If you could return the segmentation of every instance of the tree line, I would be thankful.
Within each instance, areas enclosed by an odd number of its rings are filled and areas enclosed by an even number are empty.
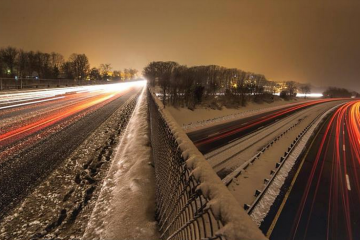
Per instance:
[[[224,96],[229,100],[240,106],[245,106],[250,99],[255,101],[267,98],[271,98],[279,87],[277,82],[269,81],[264,75],[251,72],[247,72],[236,68],[227,68],[215,65],[199,66],[188,67],[172,61],[162,62],[164,61],[156,61],[148,64],[144,69],[143,74],[149,81],[150,86],[155,87],[157,86],[161,88],[163,104],[169,103],[176,106],[178,105],[185,106],[191,109],[195,108],[195,105],[201,103],[203,99],[220,96]],[[292,97],[296,96],[297,85],[293,80],[286,83],[286,89],[282,92],[288,97]],[[303,91],[310,92],[309,86]]]
[[[354,91],[349,91],[348,89],[335,87],[330,87],[325,91],[323,92],[323,96],[327,98],[347,98],[354,97],[359,98],[360,96],[360,94]]]
[[[9,46],[5,48],[0,48],[0,77],[7,78],[12,78],[16,77],[21,78],[63,79],[86,80],[126,80],[135,78],[138,72],[136,69],[129,68],[122,71],[118,70],[112,71],[111,64],[101,64],[98,68],[94,67],[90,68],[90,63],[88,57],[84,54],[79,54],[75,53],[71,54],[67,61],[64,59],[63,55],[55,52],[47,53],[36,51],[26,51]]]

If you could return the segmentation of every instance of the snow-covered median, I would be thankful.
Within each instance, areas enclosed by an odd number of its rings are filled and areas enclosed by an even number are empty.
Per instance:
[[[124,134],[123,135],[109,171],[105,179],[97,202],[83,237],[82,240],[99,239],[110,239],[114,240],[119,239],[123,240],[128,239],[145,239],[150,240],[159,238],[157,227],[157,223],[154,218],[155,214],[155,181],[154,170],[150,163],[151,161],[151,150],[149,142],[149,131],[147,119],[148,115],[146,93],[146,88],[145,86],[139,97],[136,107]]]

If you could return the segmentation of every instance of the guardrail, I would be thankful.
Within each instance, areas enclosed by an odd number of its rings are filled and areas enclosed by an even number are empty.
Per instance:
[[[279,135],[276,137],[251,158],[244,163],[238,167],[224,178],[222,179],[223,183],[227,186],[232,182],[234,178],[236,178],[240,175],[241,175],[244,170],[245,170],[258,159],[259,159],[261,155],[275,143],[288,132],[299,124],[302,120],[301,118],[301,120],[297,122],[291,126]]]
[[[158,100],[150,91],[148,95],[152,150],[155,168],[156,186],[156,216],[159,226],[161,239],[180,239],[184,240],[209,239],[225,239],[229,240],[236,239],[266,239],[265,237],[238,203],[219,178],[204,157],[197,149],[181,128]]]
[[[270,171],[271,178],[269,179],[264,179],[264,183],[265,185],[263,189],[264,190],[256,190],[255,193],[256,198],[252,204],[250,205],[244,205],[244,208],[248,213],[250,215],[256,205],[260,200],[276,176],[278,172],[281,168],[285,161],[293,150],[299,141],[313,124],[317,121],[319,117],[317,117],[304,129],[298,135],[290,145],[287,150],[284,154],[284,156],[280,157],[279,162],[275,164],[275,170]]]

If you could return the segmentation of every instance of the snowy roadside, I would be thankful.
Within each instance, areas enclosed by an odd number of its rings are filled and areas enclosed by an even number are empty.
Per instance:
[[[138,99],[138,101],[132,116],[118,147],[117,151],[109,171],[104,181],[99,197],[88,224],[82,239],[143,239],[152,240],[159,239],[157,224],[155,220],[155,181],[154,170],[151,163],[151,153],[148,122],[148,106],[146,96],[146,88],[145,86]]]

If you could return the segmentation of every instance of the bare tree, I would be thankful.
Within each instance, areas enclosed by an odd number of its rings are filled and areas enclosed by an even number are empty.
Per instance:
[[[129,73],[130,79],[134,79],[138,72],[138,70],[130,68],[129,71]]]
[[[186,71],[188,70],[187,67],[182,65],[183,66],[175,66],[172,76],[170,79],[170,88],[169,93],[170,91],[170,101],[172,105],[178,105],[179,103],[180,94],[181,95],[183,95],[183,91],[182,93],[183,87],[182,89],[184,80],[185,82],[186,76]],[[178,93],[182,92],[181,93],[181,94]]]
[[[114,70],[112,75],[112,79],[115,80],[121,80],[121,71],[115,70]]]
[[[151,62],[145,67],[143,71],[143,75],[149,80],[150,84],[150,86],[155,87],[155,86],[157,83],[159,75],[158,70],[158,66],[157,68],[158,62]]]
[[[80,80],[86,79],[87,75],[89,72],[90,67],[88,58],[87,57],[85,54],[77,54],[75,53],[71,55],[69,59],[72,65],[73,70],[75,77],[75,79]]]
[[[0,77],[4,76],[5,74],[5,65],[0,55]]]
[[[308,95],[311,91],[310,85],[306,84],[307,85],[302,85],[301,88],[302,93],[304,94],[304,98],[306,99],[307,93]]]
[[[90,78],[90,80],[92,80],[93,81],[102,79],[102,77],[100,73],[100,70],[94,67],[94,68],[91,69],[89,74]]]
[[[0,57],[5,66],[6,70],[6,74],[9,76],[14,76],[14,71],[16,63],[16,59],[18,54],[18,50],[15,48],[8,46],[10,47],[0,49]]]
[[[173,73],[174,69],[178,66],[178,63],[174,62],[159,62],[158,69],[160,78],[159,79],[159,83],[163,91],[163,102],[164,106],[165,106],[167,95],[168,90],[170,86],[171,78],[173,77]]]
[[[291,97],[295,97],[296,95],[297,85],[296,87],[296,82],[292,81],[287,81],[286,84],[287,90],[290,96]]]
[[[69,79],[73,79],[75,78],[75,74],[73,69],[72,62],[68,61],[67,61],[63,63],[61,67],[61,71],[64,78]]]
[[[235,88],[236,95],[238,96],[239,100],[241,105],[244,106],[246,105],[246,98],[247,88],[245,82],[247,75],[246,71],[238,70],[237,71],[235,78],[236,83]]]
[[[226,90],[230,90],[235,88],[233,87],[236,86],[236,81],[237,69],[224,69],[222,73],[223,84],[221,84]]]
[[[130,73],[130,69],[126,69],[128,68],[124,69],[124,76],[125,80],[129,80],[131,77]]]
[[[221,72],[222,71],[221,67],[220,67],[216,65],[211,65],[206,67],[206,75],[207,81],[206,86],[208,86],[208,92],[211,94],[215,95],[216,91],[220,88],[221,84],[220,82]]]
[[[27,52],[26,52],[21,49],[22,50],[19,50],[16,61],[17,71],[17,75],[21,78],[26,76],[26,72],[30,71],[29,70],[29,60]]]
[[[276,88],[278,84],[274,81],[268,81],[267,86],[269,87],[269,91],[273,94],[277,93],[276,92]]]
[[[99,68],[100,70],[100,72],[102,76],[103,80],[105,80],[109,79],[110,76],[109,73],[112,69],[111,64],[101,64]]]
[[[52,72],[52,78],[58,78],[60,74],[60,69],[62,65],[64,62],[64,58],[61,54],[53,52],[50,55],[50,68]]]

